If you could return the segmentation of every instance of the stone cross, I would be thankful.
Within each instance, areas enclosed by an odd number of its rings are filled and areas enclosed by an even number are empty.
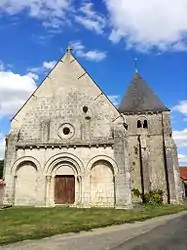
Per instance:
[[[69,45],[66,49],[68,53],[71,53],[72,49]]]

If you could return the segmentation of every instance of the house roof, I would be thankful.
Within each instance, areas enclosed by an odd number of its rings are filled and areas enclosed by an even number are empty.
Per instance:
[[[153,90],[152,90],[141,76],[137,71],[134,75],[133,79],[119,107],[119,110],[121,113],[132,112],[153,111],[169,111],[169,110],[161,101],[156,95]]]
[[[187,180],[187,165],[186,167],[184,166],[185,167],[180,167],[180,178],[184,180]]]

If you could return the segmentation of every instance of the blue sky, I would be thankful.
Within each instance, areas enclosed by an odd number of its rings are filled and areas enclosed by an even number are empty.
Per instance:
[[[4,135],[9,131],[9,119],[24,102],[65,51],[69,43],[74,48],[73,53],[104,91],[115,103],[119,103],[132,78],[134,71],[134,58],[138,57],[138,69],[140,73],[166,105],[173,110],[171,115],[174,135],[178,148],[180,161],[183,165],[187,164],[187,4],[186,0],[171,1],[167,0],[141,0],[132,0],[128,3],[124,0],[83,1],[63,0],[1,0],[0,5],[0,106],[0,157],[3,157],[4,143]]]

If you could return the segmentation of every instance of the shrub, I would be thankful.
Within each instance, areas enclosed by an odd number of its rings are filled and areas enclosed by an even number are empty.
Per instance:
[[[147,193],[143,194],[137,189],[132,189],[132,191],[133,195],[139,198],[140,196],[142,200],[142,201],[144,204],[161,205],[163,202],[163,191],[161,190],[154,190],[150,191]]]
[[[161,190],[152,190],[154,191],[150,191],[150,192],[143,195],[142,194],[142,199],[143,203],[147,204],[151,204],[160,205],[163,203],[163,191]]]

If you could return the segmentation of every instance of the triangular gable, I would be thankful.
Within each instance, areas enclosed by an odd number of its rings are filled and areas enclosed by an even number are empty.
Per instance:
[[[89,92],[89,95],[93,98],[97,98],[101,95],[110,106],[116,114],[116,118],[120,115],[116,108],[103,92],[100,88],[94,81],[88,73],[78,61],[72,53],[67,52],[56,64],[43,81],[33,93],[30,97],[15,115],[12,120],[12,125],[18,127],[22,122],[27,112],[33,108],[36,105],[37,99],[42,98],[55,96],[59,96],[62,92],[68,92],[72,89],[76,89],[81,92]]]

